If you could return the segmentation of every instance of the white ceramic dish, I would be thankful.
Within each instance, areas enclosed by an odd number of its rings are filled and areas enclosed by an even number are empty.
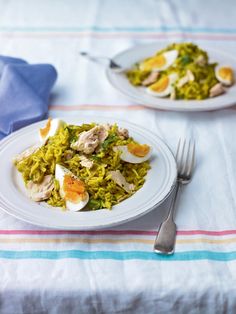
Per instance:
[[[131,197],[115,206],[110,210],[104,209],[96,211],[78,212],[63,211],[60,209],[47,206],[31,201],[26,194],[25,188],[21,176],[12,163],[12,157],[38,142],[38,129],[44,125],[45,121],[33,124],[14,133],[0,142],[0,162],[1,176],[4,180],[0,187],[0,207],[8,213],[22,220],[41,226],[62,229],[96,229],[103,228],[123,223],[143,215],[162,203],[170,193],[176,181],[176,165],[175,160],[171,152],[164,142],[158,137],[149,131],[144,129],[139,126],[116,119],[83,117],[69,118],[64,119],[67,123],[76,124],[96,122],[101,123],[117,123],[119,126],[127,128],[132,136],[141,143],[148,143],[153,149],[153,154],[151,160],[151,168],[148,173],[144,186]]]
[[[108,68],[106,70],[107,78],[112,85],[123,94],[129,97],[133,101],[140,104],[157,109],[177,111],[207,111],[219,109],[231,106],[236,104],[236,84],[229,88],[225,94],[217,97],[199,101],[200,100],[171,100],[167,98],[160,98],[149,95],[145,92],[143,87],[136,87],[130,84],[124,73],[119,74]],[[153,55],[159,50],[165,48],[167,44],[153,43],[152,44],[140,45],[124,51],[114,56],[112,59],[125,68],[130,68],[135,63]],[[231,65],[236,75],[236,59],[228,54],[202,46],[200,47],[207,51],[211,62],[216,62],[223,65]]]

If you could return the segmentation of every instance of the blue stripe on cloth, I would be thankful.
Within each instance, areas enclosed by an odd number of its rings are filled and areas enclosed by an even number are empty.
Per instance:
[[[155,27],[103,27],[99,26],[79,27],[49,27],[51,26],[43,27],[33,27],[1,26],[0,31],[2,32],[6,31],[7,32],[17,31],[28,32],[83,32],[87,31],[98,32],[144,32],[142,33],[149,32],[172,32],[174,31],[181,32],[200,33],[198,32],[207,33],[236,34],[236,28],[220,28],[198,27],[174,27],[167,26]]]
[[[135,260],[170,261],[185,261],[202,260],[225,261],[231,261],[236,259],[236,252],[223,252],[201,251],[194,251],[178,252],[172,255],[168,256],[159,255],[152,252],[138,251],[123,251],[119,252],[115,251],[87,251],[75,250],[53,251],[41,251],[37,250],[29,251],[18,251],[2,250],[0,253],[0,258],[9,259],[48,259],[52,260],[69,258],[78,259],[98,260],[99,259],[124,260]]]

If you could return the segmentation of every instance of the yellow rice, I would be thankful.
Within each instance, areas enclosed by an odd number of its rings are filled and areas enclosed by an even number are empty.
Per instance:
[[[34,153],[20,162],[16,163],[16,167],[22,174],[25,184],[30,180],[36,183],[40,183],[45,175],[55,174],[55,167],[57,163],[67,168],[86,183],[85,185],[90,197],[87,209],[93,210],[103,208],[111,209],[113,205],[118,203],[132,195],[136,191],[142,187],[145,181],[145,177],[150,166],[148,161],[140,164],[133,164],[125,162],[120,159],[120,153],[113,151],[112,146],[125,145],[132,141],[132,137],[125,140],[120,139],[117,135],[117,125],[113,125],[110,131],[108,137],[102,145],[98,153],[89,154],[88,157],[94,161],[94,166],[90,169],[80,166],[80,153],[73,151],[73,157],[67,161],[66,157],[69,151],[71,154],[71,143],[76,140],[81,132],[89,130],[95,126],[95,122],[91,124],[85,124],[78,126],[72,125],[68,125],[60,129],[58,133],[54,136],[49,138],[48,142]],[[119,170],[124,176],[127,182],[134,184],[135,188],[132,193],[128,193],[114,182],[108,172],[113,170]],[[60,197],[59,190],[59,184],[55,179],[55,186],[50,198],[48,199],[47,203],[56,207],[65,207],[65,201]]]
[[[174,73],[178,74],[178,79],[174,84],[176,99],[195,99],[199,100],[208,98],[210,89],[218,82],[215,75],[215,68],[218,63],[209,63],[207,52],[199,48],[198,46],[191,43],[175,43],[170,45],[164,49],[157,52],[156,55],[160,55],[164,52],[171,50],[178,50],[178,56],[174,63],[166,70],[159,73],[162,74],[157,78]],[[129,80],[133,85],[138,86],[142,85],[142,81],[150,74],[150,71],[143,71],[139,69],[139,64],[145,60],[143,60],[134,65],[132,69],[128,70],[126,74]],[[181,78],[185,76],[188,69],[193,73],[195,80],[187,83],[183,87],[178,87],[178,83]],[[203,66],[196,63],[197,57],[203,56],[207,63]],[[149,58],[145,59],[148,60]]]

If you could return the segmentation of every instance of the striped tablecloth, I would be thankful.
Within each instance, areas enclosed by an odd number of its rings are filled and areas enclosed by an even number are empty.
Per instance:
[[[165,216],[168,202],[147,215],[125,225],[103,231],[74,231],[52,230],[33,226],[15,219],[0,210],[0,313],[173,313],[236,313],[236,179],[236,148],[235,143],[236,121],[234,108],[216,112],[196,113],[177,113],[147,109],[131,102],[116,92],[107,82],[102,68],[86,61],[78,56],[78,51],[86,50],[110,56],[135,44],[162,41],[166,43],[183,40],[193,41],[200,45],[212,47],[234,54],[236,50],[236,5],[234,1],[192,0],[184,2],[180,0],[142,0],[66,1],[60,0],[54,1],[0,0],[1,17],[0,24],[0,53],[24,58],[30,62],[45,62],[54,64],[59,74],[59,79],[54,89],[50,104],[50,116],[55,117],[78,116],[82,114],[130,119],[140,125],[145,126],[163,138],[174,151],[178,137],[188,134],[195,137],[197,144],[197,166],[193,180],[181,196],[176,218],[178,228],[176,254],[167,257],[154,254],[152,248],[157,228]]]

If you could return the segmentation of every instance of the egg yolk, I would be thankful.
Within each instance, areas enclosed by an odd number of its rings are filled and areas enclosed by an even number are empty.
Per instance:
[[[146,156],[149,152],[150,151],[150,147],[146,144],[142,144],[144,145],[133,143],[132,142],[127,145],[127,147],[129,152],[134,155],[138,157],[142,157]]]
[[[74,203],[78,203],[79,201],[84,200],[86,196],[84,183],[80,180],[69,175],[65,175],[64,177],[63,184],[63,188],[65,195],[65,199]]]
[[[146,61],[144,61],[143,66],[144,70],[151,71],[153,69],[157,69],[163,67],[166,63],[166,59],[163,55],[159,55],[154,57]]]
[[[165,91],[169,84],[169,80],[168,76],[163,76],[165,77],[160,78],[157,82],[150,86],[150,88],[152,91],[159,92],[159,93]]]
[[[51,127],[51,123],[52,119],[50,117],[47,122],[45,127],[40,129],[39,132],[40,130],[40,134],[42,138],[45,138],[49,132],[49,131]]]
[[[233,70],[229,67],[223,67],[219,69],[219,76],[223,79],[228,81],[231,82],[233,81]]]

